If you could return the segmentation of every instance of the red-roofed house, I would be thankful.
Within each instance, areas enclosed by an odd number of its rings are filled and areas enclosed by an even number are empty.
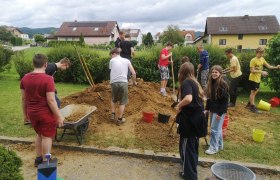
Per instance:
[[[143,36],[140,29],[121,29],[121,32],[122,30],[125,34],[129,34],[131,37],[131,41],[133,41],[133,40],[138,42],[137,44],[138,46],[142,44],[142,38]]]
[[[79,38],[82,33],[83,36],[86,44],[90,45],[97,44],[107,44],[117,39],[119,35],[119,29],[118,25],[116,21],[76,21],[72,22],[64,22],[58,30],[55,36],[58,41],[79,41]]]

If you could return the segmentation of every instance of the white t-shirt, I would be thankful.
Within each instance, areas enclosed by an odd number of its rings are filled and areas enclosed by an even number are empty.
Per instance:
[[[109,69],[111,69],[110,76],[110,84],[117,82],[128,82],[127,77],[129,65],[130,64],[132,63],[127,59],[123,58],[119,56],[117,56],[113,58],[110,60],[109,66]]]
[[[230,72],[230,76],[233,78],[236,78],[242,75],[240,64],[236,56],[233,56],[230,60],[230,66],[233,67],[235,66],[236,67],[236,71],[234,71]]]

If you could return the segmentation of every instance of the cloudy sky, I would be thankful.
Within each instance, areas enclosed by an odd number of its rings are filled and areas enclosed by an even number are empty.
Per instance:
[[[162,31],[169,25],[178,25],[180,29],[204,31],[205,23],[207,17],[226,16],[242,16],[246,14],[251,15],[274,15],[280,20],[280,0],[199,0],[201,1],[193,0],[0,0],[0,25],[9,25],[19,27],[41,28],[42,27],[59,27],[65,21],[72,21],[76,20],[81,21],[110,20],[116,20],[121,28],[140,28],[143,33],[152,32],[152,34]]]

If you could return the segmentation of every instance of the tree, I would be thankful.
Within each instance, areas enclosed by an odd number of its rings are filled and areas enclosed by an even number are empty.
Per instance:
[[[147,35],[143,36],[143,42],[145,46],[152,46],[154,43],[153,38],[150,32],[148,32]]]
[[[12,37],[11,40],[11,44],[13,44],[15,46],[21,46],[23,42],[22,38],[18,37]]]
[[[185,37],[181,36],[179,27],[178,26],[170,25],[167,27],[167,31],[164,31],[163,35],[161,36],[160,37],[160,42],[161,42],[165,45],[168,41],[172,42],[174,44],[182,45],[184,42],[184,38]]]
[[[85,43],[83,34],[81,33],[79,38],[79,42],[82,44],[84,44]]]
[[[131,40],[131,42],[134,48],[136,45],[137,47],[138,41],[134,40]]]
[[[267,52],[267,58],[266,58],[269,63],[270,64],[275,66],[279,64],[280,64],[280,55],[279,57],[280,51],[280,33],[279,33],[273,37],[269,42]],[[273,89],[278,92],[279,95],[280,91],[280,70],[272,70],[270,71],[269,72],[269,78],[267,78],[265,79],[271,89]]]
[[[45,42],[46,40],[43,35],[37,34],[35,35],[34,36],[35,42],[40,44],[41,43]]]
[[[10,41],[13,36],[11,33],[12,32],[7,31],[5,27],[1,26],[3,27],[0,27],[0,41],[9,42],[10,42]]]

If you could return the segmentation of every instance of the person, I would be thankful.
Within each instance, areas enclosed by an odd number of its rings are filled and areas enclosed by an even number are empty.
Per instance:
[[[203,89],[206,89],[208,76],[209,72],[209,55],[207,51],[205,50],[204,49],[202,45],[198,46],[197,47],[198,52],[200,55],[200,63],[198,65],[197,70],[198,74],[200,71],[200,82]]]
[[[46,74],[54,77],[55,74],[57,70],[59,70],[63,71],[68,69],[71,65],[71,63],[69,59],[68,58],[64,58],[59,61],[60,62],[54,63],[48,63],[47,67],[45,71]],[[61,102],[57,95],[57,90],[55,90],[55,98],[58,106],[60,109],[61,103]]]
[[[182,178],[192,180],[196,180],[198,179],[197,175],[198,155],[199,142],[200,132],[202,129],[200,125],[201,120],[205,120],[204,112],[203,98],[204,100],[204,93],[202,88],[196,79],[194,73],[194,68],[193,64],[189,62],[186,62],[180,66],[178,78],[180,85],[181,96],[181,100],[176,107],[180,114],[180,120],[179,124],[178,131],[180,135],[179,146],[179,151],[182,163],[183,168],[183,172],[178,173]]]
[[[225,52],[225,53],[227,57],[230,61],[230,67],[227,68],[223,70],[223,73],[230,73],[230,90],[229,88],[230,96],[230,102],[228,105],[228,107],[235,107],[237,98],[237,89],[242,78],[242,74],[240,64],[238,58],[233,54],[233,50],[231,49],[227,49]]]
[[[116,48],[120,48],[120,42],[124,40],[124,32],[123,31],[119,31],[119,36],[115,42],[115,46]]]
[[[183,56],[181,60],[181,64],[184,64],[186,62],[190,62],[190,60],[188,56]]]
[[[57,126],[61,127],[63,124],[64,118],[60,112],[55,99],[55,87],[53,77],[52,77],[44,73],[47,66],[47,62],[48,60],[46,56],[42,54],[36,54],[33,59],[34,71],[25,75],[20,82],[20,86],[22,98],[22,108],[25,122],[29,120],[31,121],[32,126],[36,133],[35,146],[36,153],[36,157],[34,165],[37,166],[45,160],[44,154],[50,154],[51,149],[52,145],[52,139],[55,135]]]
[[[160,71],[161,77],[161,87],[160,92],[162,95],[163,96],[167,96],[166,87],[168,80],[170,76],[168,67],[169,63],[174,63],[171,61],[169,61],[169,59],[172,55],[172,52],[168,52],[173,48],[173,43],[169,42],[168,42],[165,48],[164,47],[161,51],[159,60],[158,65]]]
[[[223,150],[223,149],[222,127],[224,119],[227,112],[229,93],[229,87],[227,83],[224,79],[222,72],[223,70],[221,66],[217,65],[216,65],[211,68],[211,78],[208,79],[208,84],[206,90],[205,89],[207,99],[206,106],[206,111],[210,111],[211,113],[211,128],[210,147],[204,152],[209,155],[217,153],[219,150]]]
[[[126,58],[127,59],[131,62],[132,58],[135,54],[134,48],[132,42],[131,44],[130,38],[131,38],[129,34],[126,34],[124,40],[120,42],[120,55],[122,58]],[[128,69],[127,79],[130,80],[131,74],[130,69]]]
[[[264,48],[260,47],[259,46],[256,50],[256,57],[253,58],[250,62],[250,69],[249,82],[250,90],[251,90],[248,104],[245,107],[251,109],[249,110],[255,113],[259,113],[259,112],[255,105],[255,97],[258,92],[261,80],[261,76],[265,76],[264,77],[268,76],[268,72],[263,70],[263,66],[264,66],[269,69],[280,69],[280,65],[274,66],[272,66],[266,62],[266,61],[263,57],[264,52]]]
[[[119,111],[117,121],[116,120],[117,125],[120,125],[125,122],[125,118],[123,116],[126,104],[128,103],[128,86],[127,73],[129,68],[132,73],[132,80],[134,85],[137,85],[136,80],[136,73],[131,63],[128,59],[120,57],[120,53],[117,48],[115,48],[110,51],[110,54],[112,58],[109,63],[109,69],[111,70],[110,75],[110,82],[112,91],[111,112],[111,120],[114,121],[116,116],[115,110],[117,105],[118,100],[120,104],[119,107]]]

